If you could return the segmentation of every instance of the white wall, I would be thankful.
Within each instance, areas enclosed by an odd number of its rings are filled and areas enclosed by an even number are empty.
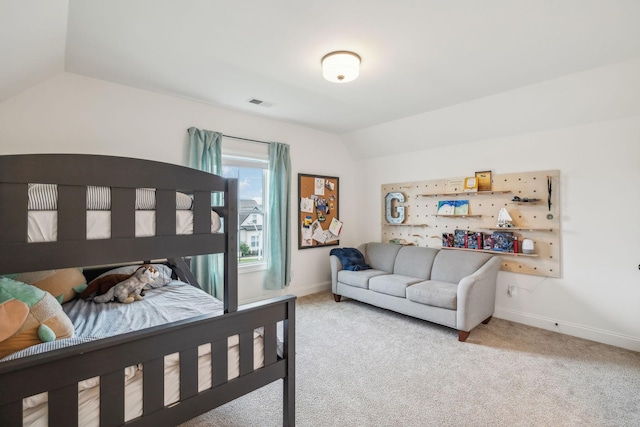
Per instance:
[[[623,85],[632,93],[640,93],[640,78],[626,71],[639,68],[640,60],[562,78],[451,108],[378,126],[375,132],[363,131],[347,136],[345,142],[357,141],[351,148],[362,146],[365,134],[369,144],[394,146],[395,141],[412,140],[407,146],[437,146],[439,138],[447,128],[454,135],[467,132],[458,130],[470,123],[472,128],[481,127],[475,120],[466,120],[476,114],[486,117],[495,116],[489,125],[493,133],[507,133],[500,137],[489,137],[405,153],[358,160],[359,209],[370,213],[360,218],[358,235],[364,241],[380,241],[381,203],[378,196],[382,184],[471,175],[478,170],[492,170],[495,174],[554,169],[560,170],[560,182],[555,186],[560,192],[562,261],[562,278],[556,279],[501,272],[497,283],[496,316],[522,323],[640,351],[640,270],[640,197],[635,183],[640,182],[640,115],[631,113],[640,110],[640,99],[619,98],[623,105],[617,118],[607,117],[608,111],[599,122],[593,112],[599,109],[584,103],[598,104],[602,98],[584,96],[563,98],[564,107],[590,112],[583,117],[571,112],[566,116],[583,123],[554,129],[514,135],[509,123],[504,124],[505,132],[501,132],[497,117],[517,105],[528,104],[528,111],[544,111],[555,106],[547,104],[567,93],[567,86],[576,94],[582,87],[587,94],[593,85],[616,86],[619,93]],[[517,285],[517,296],[509,297],[506,291],[509,284]],[[539,96],[540,91],[558,94],[548,98]],[[434,132],[432,113],[440,122]],[[606,98],[609,105],[616,99]]]
[[[190,126],[216,130],[232,135],[291,144],[294,181],[298,172],[340,176],[340,215],[345,224],[341,244],[352,246],[362,242],[380,239],[380,186],[385,183],[432,179],[464,175],[479,170],[491,170],[497,173],[554,169],[562,171],[559,186],[562,217],[562,279],[551,279],[507,273],[499,274],[496,316],[640,351],[640,272],[637,267],[640,262],[640,202],[635,184],[640,178],[640,116],[592,122],[557,129],[492,138],[451,146],[353,161],[337,136],[267,119],[66,73],[62,73],[0,104],[0,153],[67,152],[106,154],[139,157],[182,164],[186,162],[186,129]],[[297,230],[294,224],[293,281],[287,292],[301,294],[329,288],[328,248],[297,250]],[[429,132],[421,132],[420,121],[412,119],[404,134],[402,122],[394,122],[393,138],[389,139],[384,132],[367,135],[370,144],[391,144],[417,134],[429,140]],[[241,300],[253,300],[262,297],[261,272],[240,276]],[[498,115],[514,97],[514,93],[492,98],[490,105],[479,103],[478,109],[490,108]],[[453,114],[444,118],[453,126],[465,126],[465,115]],[[519,291],[513,299],[506,295],[507,284],[515,284]],[[598,72],[606,79],[619,77],[620,73]],[[531,107],[542,110],[547,107],[543,99]],[[292,212],[295,225],[297,203],[293,203]],[[554,84],[544,84],[545,91],[553,91]],[[586,79],[591,84],[597,84],[597,79]],[[525,89],[524,93],[537,90],[533,87]]]
[[[348,225],[355,223],[355,191],[353,163],[341,140],[335,135],[208,105],[106,82],[69,73],[61,73],[5,101],[0,104],[0,154],[37,153],[78,153],[101,154],[145,158],[185,165],[187,161],[187,128],[192,126],[218,131],[230,135],[267,141],[275,141],[290,144],[292,163],[292,254],[293,274],[291,286],[283,292],[262,290],[263,272],[243,274],[239,279],[240,301],[249,301],[283,293],[305,294],[329,288],[328,247],[297,251],[297,172],[336,176],[341,177],[340,196],[341,219],[345,221],[344,238],[353,240],[354,228]]]

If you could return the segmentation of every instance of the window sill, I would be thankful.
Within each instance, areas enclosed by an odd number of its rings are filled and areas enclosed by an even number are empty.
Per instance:
[[[238,274],[242,274],[255,272],[262,271],[266,271],[267,267],[267,263],[265,262],[257,262],[253,263],[245,264],[239,263],[238,266]]]

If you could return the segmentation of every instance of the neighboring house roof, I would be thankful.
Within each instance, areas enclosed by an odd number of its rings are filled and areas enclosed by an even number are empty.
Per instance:
[[[239,199],[239,223],[241,229],[250,230],[262,230],[262,224],[255,224],[251,223],[249,219],[251,215],[255,212],[259,213],[262,212],[262,206],[258,204],[255,200],[243,199]]]

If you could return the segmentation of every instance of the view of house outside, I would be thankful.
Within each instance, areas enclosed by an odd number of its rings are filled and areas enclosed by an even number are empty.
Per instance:
[[[238,242],[238,262],[245,263],[264,262],[264,216],[263,203],[264,197],[265,169],[257,168],[230,166],[224,166],[222,175],[226,178],[238,178],[239,195]]]

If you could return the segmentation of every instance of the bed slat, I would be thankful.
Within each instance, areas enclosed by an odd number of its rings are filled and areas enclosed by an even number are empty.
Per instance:
[[[161,236],[166,236],[175,235],[176,231],[176,195],[175,191],[169,190],[158,190],[156,192],[156,235]]]
[[[228,353],[227,349],[228,345],[228,338],[216,341],[212,343],[211,357],[212,371],[212,385],[214,388],[228,381]]]
[[[111,239],[122,238],[128,238],[135,237],[135,214],[136,190],[131,188],[117,188],[111,188]]]
[[[4,245],[0,242],[0,274],[69,267],[100,265],[146,259],[178,258],[189,254],[194,255],[223,252],[225,247],[225,236],[221,234],[162,236],[104,240],[64,241]],[[33,266],[37,260],[37,267]]]
[[[288,426],[295,426],[295,304],[287,304],[287,314],[284,323],[284,340],[283,351],[286,356],[287,371],[286,375],[283,379],[283,425]]]
[[[164,357],[148,361],[143,364],[143,414],[148,414],[158,410],[164,406],[164,393],[159,393],[158,390],[164,390]]]
[[[240,376],[247,375],[253,371],[254,363],[254,345],[253,338],[254,330],[248,332],[244,332],[239,335],[240,353],[240,367],[239,365]]]
[[[276,362],[277,358],[277,326],[275,323],[271,323],[264,326],[264,365],[267,366]]]
[[[193,347],[180,352],[180,400],[195,396],[198,392],[198,347]]]
[[[120,370],[115,372],[110,373],[100,376],[100,427],[121,426],[124,421],[124,372]]]
[[[63,427],[78,425],[78,388],[77,384],[73,384],[60,389],[48,392],[49,427]]]
[[[22,184],[0,183],[0,218],[3,218],[0,222],[0,243],[8,243],[27,242],[28,228],[27,208],[28,204],[28,184]]]
[[[0,407],[0,426],[7,427],[22,427],[22,418],[23,404],[22,400],[17,400],[19,401],[12,402]]]
[[[238,212],[237,203],[230,203],[238,199],[238,185],[237,180],[228,180],[226,186],[226,191],[224,203],[226,209],[224,225],[224,230],[228,237],[227,248],[224,254],[224,291],[223,289],[224,309],[224,313],[231,313],[237,311],[238,307],[238,295],[237,284],[238,270],[237,253],[238,243],[237,239],[238,221]]]
[[[210,233],[211,227],[211,192],[196,191],[194,192],[193,215],[193,230],[194,234],[199,234]]]
[[[58,195],[58,228],[57,237],[58,241],[82,240],[86,239],[86,187],[72,186],[64,186],[60,185],[57,187]]]

